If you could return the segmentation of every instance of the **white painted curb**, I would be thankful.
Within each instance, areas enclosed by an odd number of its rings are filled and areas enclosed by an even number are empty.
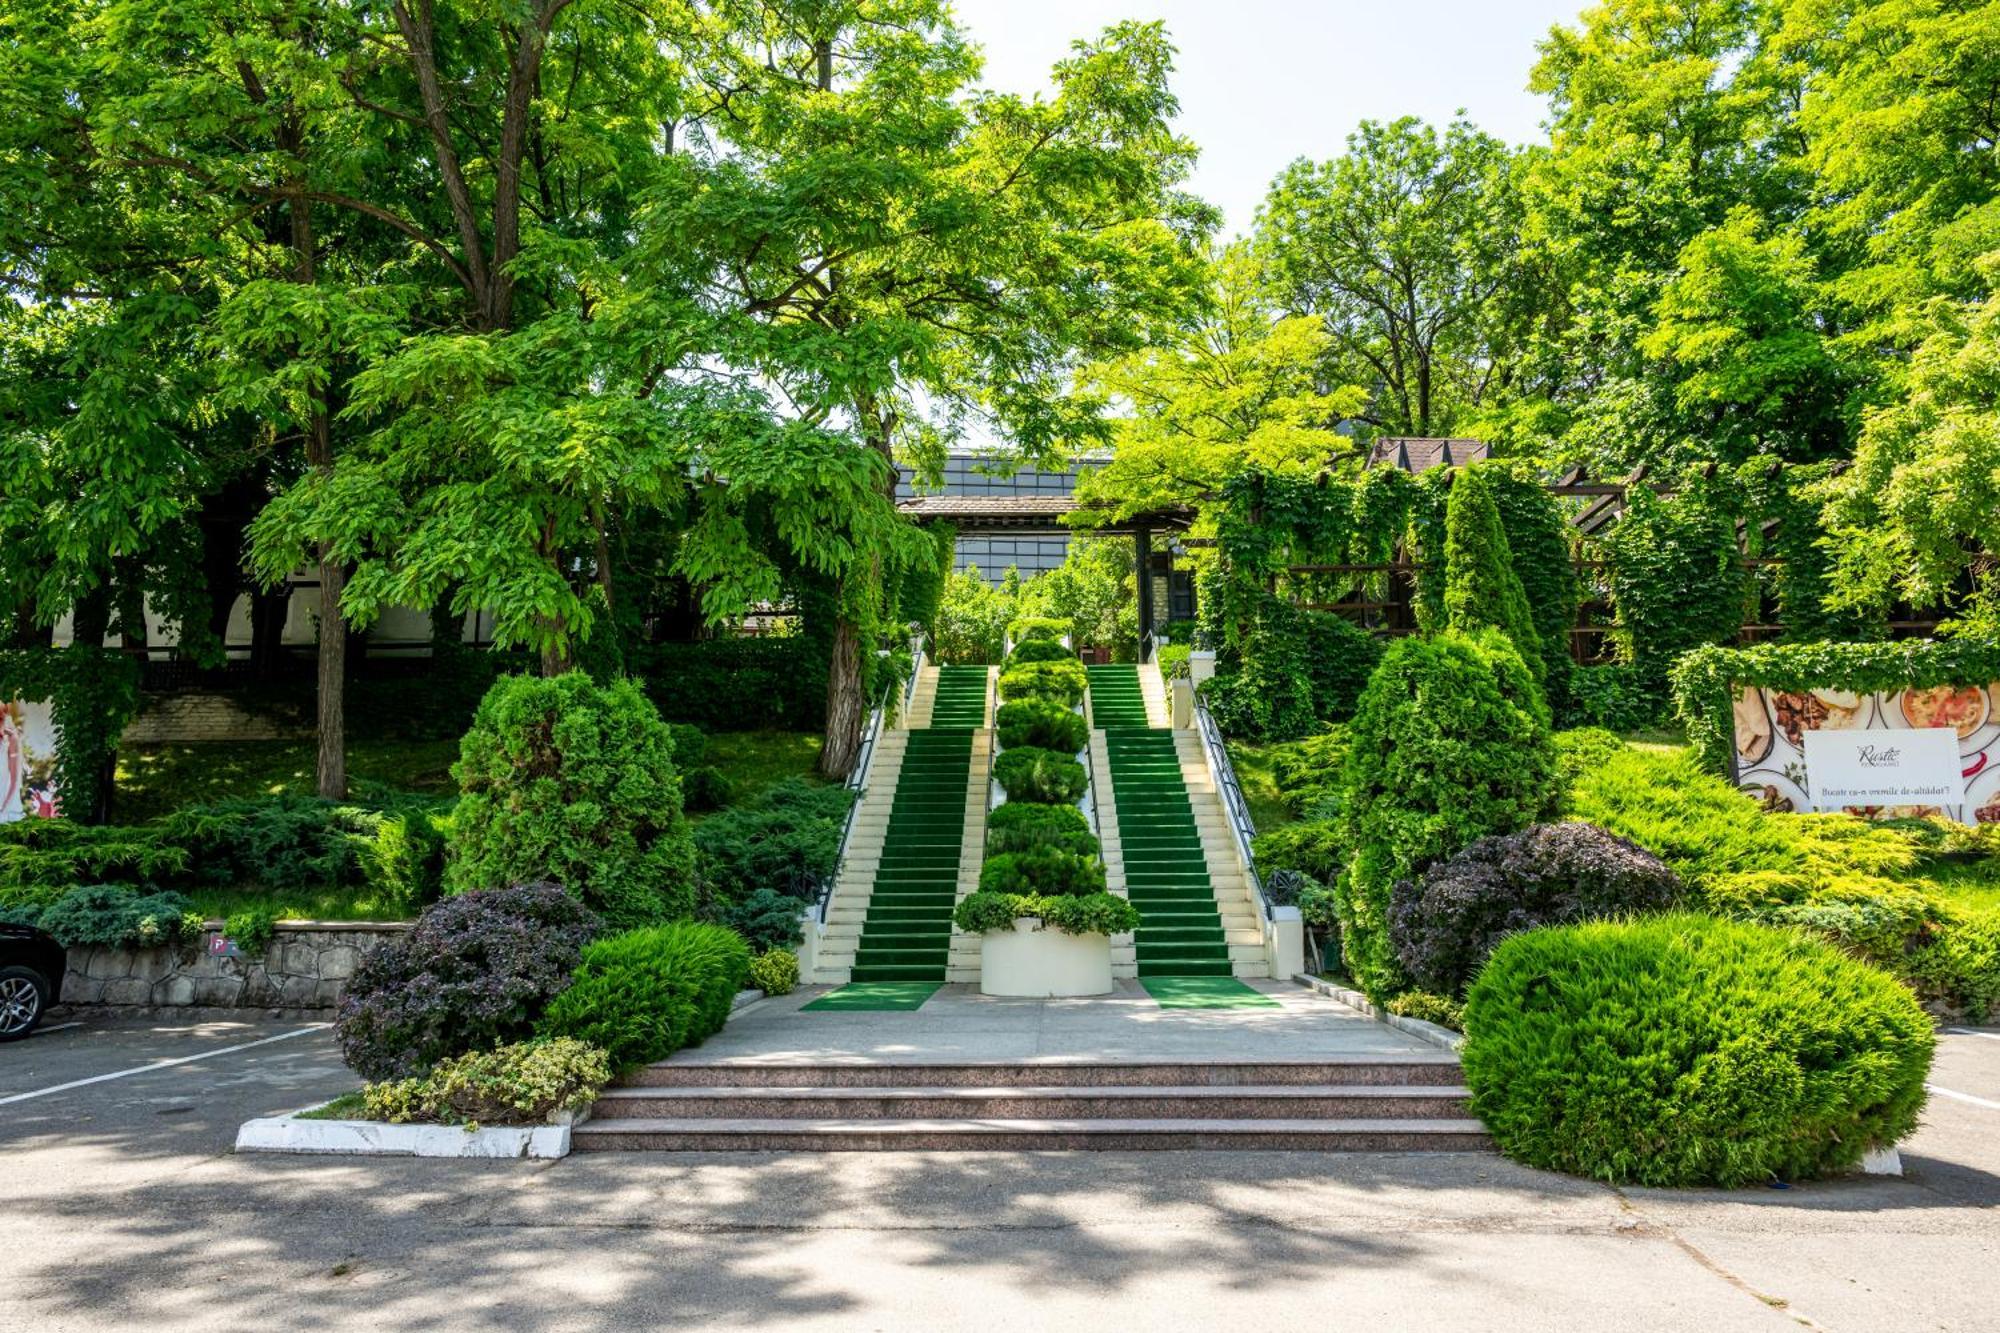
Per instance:
[[[1464,1039],[1462,1034],[1426,1021],[1393,1014],[1378,1008],[1362,993],[1305,973],[1296,973],[1292,979],[1326,997],[1335,999],[1370,1016],[1383,1023],[1431,1045],[1455,1052],[1462,1047]]]
[[[298,1154],[407,1156],[436,1158],[555,1159],[567,1156],[571,1149],[571,1125],[565,1124],[468,1128],[457,1126],[422,1124],[396,1124],[359,1120],[311,1120],[296,1114],[249,1120],[239,1127],[235,1151]]]

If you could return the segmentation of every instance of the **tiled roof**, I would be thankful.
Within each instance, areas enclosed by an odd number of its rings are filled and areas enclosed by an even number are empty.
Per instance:
[[[1441,462],[1456,468],[1486,458],[1490,451],[1487,442],[1469,438],[1407,437],[1383,437],[1372,442],[1366,466],[1389,466],[1412,472],[1421,472]]]
[[[907,497],[898,501],[898,510],[920,519],[974,519],[996,521],[1054,520],[1077,509],[1077,501],[1069,495],[1049,494],[1028,496],[940,495]]]

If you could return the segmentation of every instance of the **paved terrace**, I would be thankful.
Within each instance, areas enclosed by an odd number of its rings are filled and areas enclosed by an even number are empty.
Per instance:
[[[799,1011],[831,988],[803,986],[788,996],[759,1001],[740,1012],[714,1038],[670,1058],[670,1064],[905,1063],[1009,1062],[1050,1063],[1242,1061],[1264,1059],[1297,1061],[1369,1055],[1442,1054],[1430,1046],[1337,1002],[1288,981],[1252,980],[1245,983],[1276,1000],[1278,1008],[1164,1009],[1134,981],[1126,980],[1109,996],[1069,999],[986,998],[972,985],[946,985],[917,1011]]]

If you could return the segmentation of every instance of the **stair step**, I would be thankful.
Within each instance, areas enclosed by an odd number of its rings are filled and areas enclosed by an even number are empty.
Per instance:
[[[672,1059],[642,1066],[620,1081],[625,1087],[862,1087],[885,1088],[942,1087],[1173,1087],[1328,1086],[1459,1086],[1463,1082],[1458,1059],[1445,1051],[1401,1052],[1306,1060],[1120,1061],[1087,1064],[965,1061],[950,1062],[812,1063],[770,1064]]]
[[[1052,1086],[1048,1087],[782,1088],[612,1088],[599,1097],[596,1114],[617,1118],[860,1119],[1326,1119],[1466,1119],[1468,1090],[1461,1086],[1333,1086],[1321,1085],[1222,1087],[1196,1085],[1141,1087]]]
[[[1491,1142],[1478,1120],[1393,1118],[1340,1120],[1136,1119],[1038,1119],[946,1120],[633,1118],[592,1120],[571,1131],[575,1150],[785,1151],[792,1150],[1166,1150],[1491,1151]]]

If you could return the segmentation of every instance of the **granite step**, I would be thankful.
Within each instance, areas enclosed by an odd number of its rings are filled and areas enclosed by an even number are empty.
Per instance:
[[[1434,1086],[1460,1086],[1462,1077],[1457,1057],[1445,1051],[1380,1053],[1299,1061],[1115,1061],[1084,1063],[979,1062],[757,1063],[734,1061],[670,1060],[642,1066],[620,1081],[626,1087],[862,1087],[885,1088],[942,1087],[1075,1087]]]
[[[1008,1120],[1191,1119],[1207,1120],[1466,1119],[1468,1090],[1460,1086],[1355,1086],[1309,1085],[1233,1087],[1168,1085],[1112,1087],[1068,1086],[1033,1087],[773,1088],[637,1087],[608,1089],[598,1102],[595,1115],[613,1119],[994,1119]]]
[[[590,1120],[571,1131],[575,1151],[635,1151],[1168,1150],[1491,1151],[1491,1141],[1478,1120],[1393,1118],[1336,1120],[1072,1119],[717,1119],[650,1117]]]

